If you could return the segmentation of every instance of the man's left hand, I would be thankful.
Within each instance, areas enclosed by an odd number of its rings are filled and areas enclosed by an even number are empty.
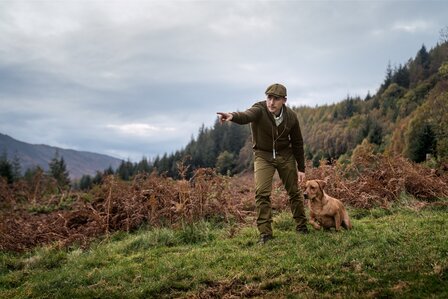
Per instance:
[[[305,173],[303,172],[298,171],[298,182],[301,183],[305,181]]]

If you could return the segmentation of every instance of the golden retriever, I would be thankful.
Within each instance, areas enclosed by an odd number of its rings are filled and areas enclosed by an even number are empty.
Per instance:
[[[339,200],[330,196],[324,192],[324,188],[327,182],[320,180],[310,180],[306,182],[306,188],[303,196],[308,200],[308,205],[310,213],[310,218],[309,222],[316,230],[320,230],[321,228],[328,229],[334,227],[338,231],[340,230],[341,226],[348,230],[352,228],[352,226],[347,212],[342,202]]]

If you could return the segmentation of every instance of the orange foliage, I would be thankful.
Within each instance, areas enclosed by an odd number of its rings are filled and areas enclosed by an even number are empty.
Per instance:
[[[211,169],[198,169],[190,180],[176,180],[155,174],[138,175],[130,182],[123,181],[114,176],[106,177],[101,185],[97,186],[87,194],[73,192],[47,194],[42,191],[52,189],[52,182],[33,182],[30,189],[26,184],[9,186],[4,180],[0,180],[0,198],[3,204],[0,211],[0,250],[26,250],[41,244],[54,243],[58,246],[66,246],[75,243],[86,245],[95,237],[107,235],[115,231],[132,231],[145,224],[154,227],[166,226],[176,228],[202,220],[245,223],[254,222],[255,212],[253,175],[249,173],[236,177],[221,176]],[[307,179],[327,179],[326,192],[354,207],[369,208],[377,206],[388,207],[390,203],[397,200],[404,191],[422,200],[431,201],[441,197],[448,197],[448,177],[399,157],[394,158],[372,154],[370,145],[365,143],[354,151],[351,164],[345,167],[339,164],[331,165],[322,165],[317,168],[307,167]],[[272,196],[272,205],[275,210],[289,210],[287,195],[277,175],[274,181]],[[49,205],[62,202],[68,198],[72,199],[70,210],[58,209],[45,213],[31,213],[29,208],[37,203]]]

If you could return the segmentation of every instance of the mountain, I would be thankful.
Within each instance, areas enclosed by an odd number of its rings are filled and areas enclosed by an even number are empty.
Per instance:
[[[55,156],[56,151],[58,151],[59,157],[63,157],[70,175],[71,179],[79,178],[83,175],[95,175],[97,171],[103,171],[111,166],[115,170],[120,164],[122,160],[109,156],[101,154],[83,151],[78,151],[69,149],[65,149],[41,144],[31,144],[19,141],[9,136],[0,133],[0,154],[6,153],[8,160],[12,161],[16,157],[18,157],[22,172],[33,167],[39,166],[45,170],[48,170],[49,163]]]

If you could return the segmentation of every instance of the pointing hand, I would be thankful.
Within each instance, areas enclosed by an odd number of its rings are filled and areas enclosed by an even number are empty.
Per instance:
[[[219,120],[221,124],[225,121],[231,121],[233,117],[234,116],[230,113],[221,112],[217,112]]]

